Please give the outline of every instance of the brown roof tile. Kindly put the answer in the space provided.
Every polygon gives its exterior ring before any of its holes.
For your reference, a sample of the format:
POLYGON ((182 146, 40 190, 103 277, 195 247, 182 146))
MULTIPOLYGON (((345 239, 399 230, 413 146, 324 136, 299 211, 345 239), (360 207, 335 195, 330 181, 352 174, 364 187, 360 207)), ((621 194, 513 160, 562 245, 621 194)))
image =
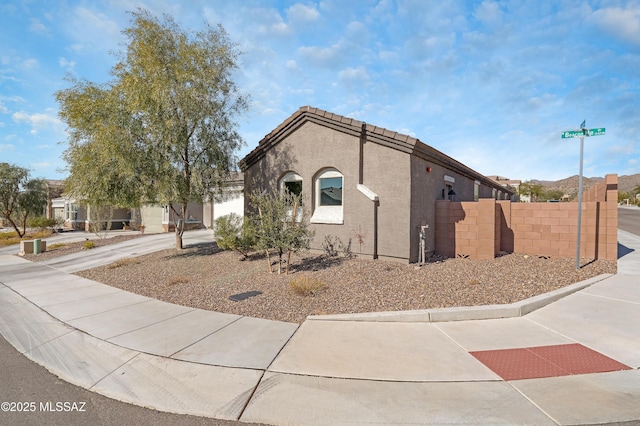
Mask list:
MULTIPOLYGON (((396 149, 426 158, 432 161, 442 162, 445 166, 456 170, 460 173, 476 179, 480 179, 486 183, 493 182, 461 163, 443 153, 413 137, 367 123, 365 131, 373 137, 374 141, 377 137, 379 142, 396 149), (382 138, 388 138, 385 143, 382 138)), ((278 135, 290 125, 304 116, 314 115, 322 119, 342 124, 345 130, 354 133, 360 133, 363 122, 358 120, 309 106, 302 106, 293 114, 286 119, 259 142, 258 146, 240 161, 240 167, 247 167, 262 157, 262 153, 278 143, 278 135)), ((498 183, 493 183, 498 187, 498 183)))

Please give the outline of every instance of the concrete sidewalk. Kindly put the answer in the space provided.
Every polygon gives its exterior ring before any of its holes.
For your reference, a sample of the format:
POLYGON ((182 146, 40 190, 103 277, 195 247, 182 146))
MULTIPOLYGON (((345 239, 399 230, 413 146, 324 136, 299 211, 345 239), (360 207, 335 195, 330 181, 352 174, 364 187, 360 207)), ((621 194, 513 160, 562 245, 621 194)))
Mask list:
POLYGON ((589 424, 640 420, 640 237, 619 231, 619 274, 574 287, 575 292, 558 300, 557 294, 514 306, 445 310, 434 312, 359 315, 311 318, 300 325, 224 314, 168 304, 80 278, 62 271, 74 263, 69 259, 55 268, 11 256, 0 256, 0 331, 18 350, 67 381, 119 400, 172 412, 273 424, 431 424, 454 423, 489 424, 589 424))

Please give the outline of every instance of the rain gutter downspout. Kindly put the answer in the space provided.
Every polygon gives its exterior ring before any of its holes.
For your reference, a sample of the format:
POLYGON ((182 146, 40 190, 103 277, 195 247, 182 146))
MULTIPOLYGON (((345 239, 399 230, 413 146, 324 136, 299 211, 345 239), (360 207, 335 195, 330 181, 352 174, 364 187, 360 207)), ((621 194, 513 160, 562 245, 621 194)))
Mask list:
POLYGON ((379 199, 378 195, 363 184, 364 170, 364 145, 366 142, 366 123, 363 121, 361 128, 361 133, 359 143, 359 171, 357 189, 374 203, 373 220, 373 259, 378 259, 378 215, 379 199))

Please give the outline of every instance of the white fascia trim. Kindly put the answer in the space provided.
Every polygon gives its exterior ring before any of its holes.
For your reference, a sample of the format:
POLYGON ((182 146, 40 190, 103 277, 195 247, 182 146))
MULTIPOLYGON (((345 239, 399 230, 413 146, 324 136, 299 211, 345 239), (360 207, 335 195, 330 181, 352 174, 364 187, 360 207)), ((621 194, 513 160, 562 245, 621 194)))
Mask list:
POLYGON ((372 201, 379 201, 379 196, 363 184, 357 184, 357 189, 368 198, 372 201))

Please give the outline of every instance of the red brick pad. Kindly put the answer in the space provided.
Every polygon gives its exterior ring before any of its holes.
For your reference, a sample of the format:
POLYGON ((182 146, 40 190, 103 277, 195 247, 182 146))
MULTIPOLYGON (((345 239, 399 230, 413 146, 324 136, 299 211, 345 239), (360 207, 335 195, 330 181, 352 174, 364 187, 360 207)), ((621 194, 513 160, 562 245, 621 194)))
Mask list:
POLYGON ((498 350, 494 350, 470 352, 473 356, 505 380, 514 380, 551 377, 614 371, 631 369, 630 367, 593 350, 579 344, 560 345, 498 350))

